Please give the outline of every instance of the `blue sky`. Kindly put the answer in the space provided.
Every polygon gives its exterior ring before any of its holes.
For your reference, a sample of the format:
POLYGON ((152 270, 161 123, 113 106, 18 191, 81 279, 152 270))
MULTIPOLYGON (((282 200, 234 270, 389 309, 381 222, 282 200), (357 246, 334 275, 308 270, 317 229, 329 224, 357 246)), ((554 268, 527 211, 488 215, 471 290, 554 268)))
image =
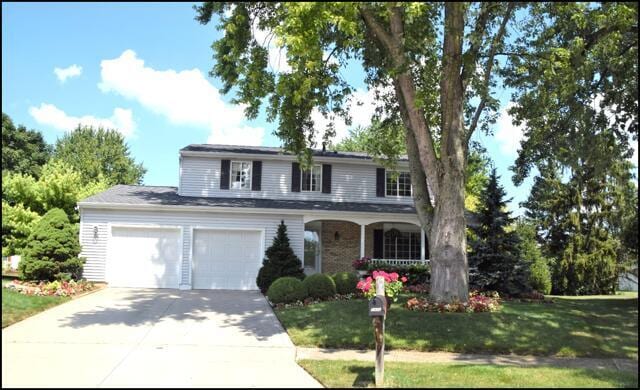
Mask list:
MULTIPOLYGON (((118 127, 125 136, 135 160, 142 162, 148 170, 143 184, 178 186, 178 149, 192 143, 223 143, 279 146, 281 142, 272 134, 275 124, 266 122, 263 115, 253 121, 244 120, 241 108, 230 104, 231 96, 221 96, 218 92, 221 82, 207 75, 213 64, 211 43, 221 35, 212 25, 202 26, 194 20, 195 13, 191 3, 2 3, 2 110, 18 124, 41 131, 50 144, 79 122, 118 127)), ((531 178, 518 188, 513 185, 508 167, 513 164, 521 133, 512 126, 508 117, 504 115, 496 124, 494 137, 478 133, 473 137, 486 147, 498 170, 509 197, 514 197, 511 208, 519 214, 517 203, 527 199, 531 178)), ((358 90, 358 97, 365 102, 370 97, 363 82, 364 75, 356 66, 345 72, 358 90)), ((366 105, 354 113, 354 124, 365 124, 369 121, 373 105, 366 105)), ((278 60, 277 52, 273 50, 270 62, 273 68, 283 69, 287 65, 278 60)), ((510 93, 500 89, 496 95, 505 106, 509 103, 510 93)), ((338 124, 338 135, 346 135, 348 128, 338 124)))

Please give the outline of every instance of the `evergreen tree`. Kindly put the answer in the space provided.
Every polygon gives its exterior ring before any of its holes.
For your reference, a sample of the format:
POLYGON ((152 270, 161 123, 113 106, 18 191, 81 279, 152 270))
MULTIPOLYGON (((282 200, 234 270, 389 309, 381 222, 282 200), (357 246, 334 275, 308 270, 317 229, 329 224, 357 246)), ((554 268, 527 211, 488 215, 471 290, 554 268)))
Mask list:
POLYGON ((265 293, 273 281, 280 277, 287 276, 295 277, 301 279, 305 276, 300 259, 296 256, 291 247, 287 233, 286 226, 282 220, 276 235, 273 240, 272 244, 265 252, 266 257, 263 262, 263 265, 259 271, 256 282, 262 292, 265 293))
POLYGON ((482 289, 495 290, 501 293, 513 295, 529 290, 528 281, 528 265, 521 260, 519 250, 520 243, 517 233, 510 227, 514 221, 507 209, 504 188, 499 185, 495 167, 491 173, 485 192, 481 197, 481 204, 477 213, 478 217, 478 225, 472 227, 471 251, 469 255, 470 273, 470 283, 482 289))
POLYGON ((83 260, 77 257, 80 251, 77 226, 70 223, 68 217, 62 209, 52 209, 45 214, 36 224, 28 239, 24 254, 18 266, 21 278, 29 280, 43 280, 66 279, 70 278, 78 279, 82 276, 83 260))

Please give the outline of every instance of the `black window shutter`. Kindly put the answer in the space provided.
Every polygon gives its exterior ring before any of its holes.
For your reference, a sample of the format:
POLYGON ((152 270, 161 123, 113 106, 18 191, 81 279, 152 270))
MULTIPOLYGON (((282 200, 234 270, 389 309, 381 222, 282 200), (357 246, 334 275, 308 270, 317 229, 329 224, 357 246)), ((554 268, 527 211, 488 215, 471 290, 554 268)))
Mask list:
POLYGON ((383 250, 384 241, 383 230, 381 229, 374 229, 373 232, 373 257, 376 259, 381 259, 384 257, 383 250))
POLYGON ((292 163, 291 185, 291 191, 294 192, 300 192, 300 182, 301 180, 299 163, 295 162, 292 163))
POLYGON ((379 197, 385 197, 386 188, 385 175, 385 169, 383 168, 377 168, 376 173, 376 196, 379 197))
POLYGON ((220 189, 224 189, 227 190, 229 189, 230 175, 230 160, 221 160, 221 166, 220 185, 220 189))
POLYGON ((261 189, 262 164, 262 161, 253 161, 252 164, 252 169, 251 190, 254 191, 260 191, 261 189))
POLYGON ((332 167, 330 164, 323 164, 322 167, 322 193, 331 193, 331 189, 332 167))

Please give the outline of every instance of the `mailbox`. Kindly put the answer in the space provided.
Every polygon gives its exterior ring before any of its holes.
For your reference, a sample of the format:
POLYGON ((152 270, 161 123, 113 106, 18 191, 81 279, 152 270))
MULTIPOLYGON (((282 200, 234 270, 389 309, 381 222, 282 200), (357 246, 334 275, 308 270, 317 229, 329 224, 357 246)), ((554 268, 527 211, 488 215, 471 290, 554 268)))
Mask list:
POLYGON ((374 296, 369 302, 369 317, 384 317, 386 314, 386 298, 382 296, 374 296))

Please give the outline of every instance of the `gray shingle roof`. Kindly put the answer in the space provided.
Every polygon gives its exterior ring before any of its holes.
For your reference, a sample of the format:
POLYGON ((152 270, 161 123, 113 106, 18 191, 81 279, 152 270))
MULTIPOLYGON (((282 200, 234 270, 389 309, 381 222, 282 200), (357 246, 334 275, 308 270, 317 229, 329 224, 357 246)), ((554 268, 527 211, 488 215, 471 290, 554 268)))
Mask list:
POLYGON ((237 198, 197 197, 182 196, 178 195, 176 187, 150 186, 117 185, 103 192, 81 200, 78 204, 89 203, 120 204, 127 205, 163 205, 186 206, 230 207, 245 208, 290 209, 321 211, 377 212, 386 213, 416 214, 413 205, 347 202, 313 201, 261 199, 237 198))
MULTIPOLYGON (((292 155, 291 153, 283 152, 282 148, 275 147, 255 146, 231 145, 205 144, 191 144, 181 149, 181 151, 214 152, 241 153, 248 154, 282 155, 292 155)), ((346 158, 372 160, 372 157, 365 153, 359 152, 350 152, 324 151, 313 148, 313 157, 323 157, 346 158)), ((399 161, 408 161, 407 156, 405 155, 399 157, 399 161)))

